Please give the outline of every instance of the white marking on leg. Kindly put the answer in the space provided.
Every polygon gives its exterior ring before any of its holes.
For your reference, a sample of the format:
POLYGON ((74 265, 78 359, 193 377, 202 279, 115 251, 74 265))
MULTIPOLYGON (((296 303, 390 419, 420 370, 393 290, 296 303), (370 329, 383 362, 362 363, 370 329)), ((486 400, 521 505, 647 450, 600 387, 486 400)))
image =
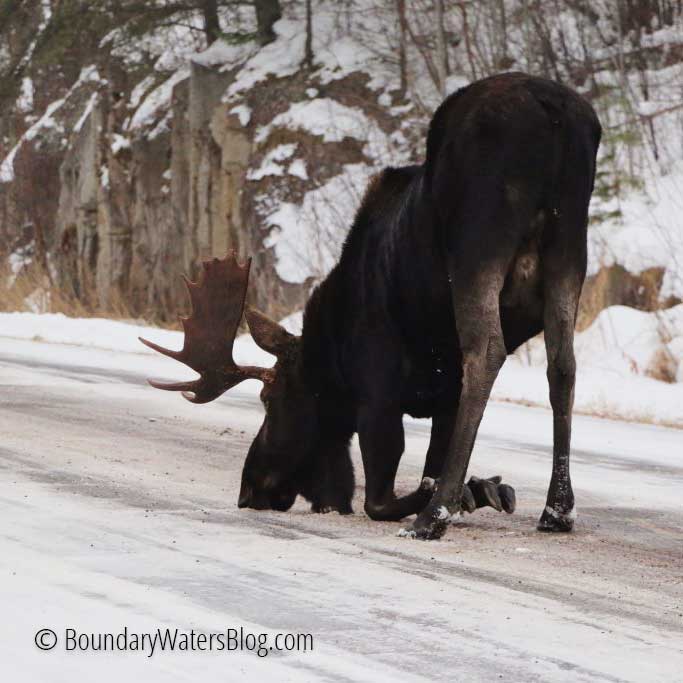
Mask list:
POLYGON ((407 538, 412 539, 416 538, 416 533, 414 530, 406 528, 402 528, 396 533, 397 537, 407 538))
POLYGON ((554 518, 556 519, 560 519, 560 513, 556 511, 551 507, 550 506, 546 506, 545 511, 554 518))
POLYGON ((433 490, 436 486, 436 479, 429 477, 424 477, 420 485, 421 489, 429 491, 433 490))
POLYGON ((558 520, 569 520, 573 521, 576 520, 577 516, 576 508, 575 507, 568 512, 564 513, 559 512, 555 510, 550 506, 546 506, 545 509, 546 513, 558 520))
POLYGON ((435 519, 443 521, 443 520, 447 520, 451 516, 448 510, 445 506, 441 506, 436 510, 434 515, 435 519))

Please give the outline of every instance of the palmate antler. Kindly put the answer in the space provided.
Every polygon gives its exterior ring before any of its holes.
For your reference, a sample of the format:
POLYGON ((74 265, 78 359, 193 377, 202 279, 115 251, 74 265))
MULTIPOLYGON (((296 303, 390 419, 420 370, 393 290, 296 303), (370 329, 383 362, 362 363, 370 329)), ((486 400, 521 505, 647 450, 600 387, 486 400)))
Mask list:
POLYGON ((234 340, 243 313, 250 271, 251 258, 242 267, 237 261, 235 253, 231 251, 224 260, 216 258, 203 262, 201 273, 196 283, 184 278, 191 300, 192 312, 189 317, 181 319, 185 335, 182 351, 172 351, 140 337, 145 345, 190 367, 201 375, 198 380, 168 383, 148 380, 155 388, 172 391, 181 391, 185 398, 194 403, 207 403, 244 380, 252 378, 267 382, 273 379, 273 369, 251 366, 237 366, 232 357, 234 340))

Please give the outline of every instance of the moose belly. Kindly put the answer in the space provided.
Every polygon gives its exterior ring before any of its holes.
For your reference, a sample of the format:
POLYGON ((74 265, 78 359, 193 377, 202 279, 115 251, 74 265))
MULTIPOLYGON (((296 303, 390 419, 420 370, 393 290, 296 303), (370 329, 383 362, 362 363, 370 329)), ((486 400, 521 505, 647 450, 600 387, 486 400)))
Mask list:
MULTIPOLYGON (((455 358, 439 358, 440 362, 434 363, 421 363, 413 364, 410 373, 404 378, 404 389, 402 393, 403 412, 415 417, 430 417, 439 412, 442 405, 451 405, 456 401, 460 386, 460 375, 454 366, 455 358)), ((456 348, 453 352, 454 356, 456 348)))

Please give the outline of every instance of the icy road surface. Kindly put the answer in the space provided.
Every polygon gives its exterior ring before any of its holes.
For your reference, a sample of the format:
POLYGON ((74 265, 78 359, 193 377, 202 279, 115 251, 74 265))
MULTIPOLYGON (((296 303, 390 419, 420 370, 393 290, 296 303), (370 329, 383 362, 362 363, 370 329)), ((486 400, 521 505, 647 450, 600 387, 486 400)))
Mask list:
MULTIPOLYGON (((397 524, 370 522, 362 512, 363 481, 356 448, 358 487, 354 516, 312 515, 301 501, 288 514, 237 510, 240 466, 263 413, 252 391, 239 390, 208 406, 195 406, 144 385, 145 372, 160 375, 150 357, 0 339, 0 654, 5 680, 20 681, 422 681, 683 681, 683 431, 580 417, 575 418, 573 473, 579 516, 573 535, 541 535, 534 530, 550 474, 551 415, 545 410, 502 404, 488 406, 470 471, 482 475, 500 474, 517 489, 518 511, 512 516, 479 510, 440 542, 426 543, 396 538, 397 524), (124 628, 140 633, 167 627, 211 633, 242 627, 251 633, 313 633, 313 652, 273 653, 261 659, 251 652, 145 653, 64 652, 63 642, 45 653, 33 645, 36 630, 120 633, 124 628)), ((410 490, 418 481, 428 441, 428 423, 410 422, 398 488, 410 490)))

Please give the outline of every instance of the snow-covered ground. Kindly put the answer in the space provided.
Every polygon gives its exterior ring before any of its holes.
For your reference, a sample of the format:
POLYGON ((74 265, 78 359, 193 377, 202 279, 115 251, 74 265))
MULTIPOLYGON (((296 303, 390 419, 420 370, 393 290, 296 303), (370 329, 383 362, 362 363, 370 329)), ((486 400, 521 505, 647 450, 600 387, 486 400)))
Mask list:
MULTIPOLYGON (((144 385, 145 375, 178 376, 178 365, 145 353, 131 353, 138 330, 124 324, 83 320, 50 328, 47 317, 32 332, 45 340, 0 337, 0 605, 0 656, 13 681, 194 681, 198 680, 367 681, 674 681, 683 667, 680 566, 683 537, 681 431, 580 416, 575 419, 572 470, 579 515, 574 535, 541 535, 534 530, 550 476, 552 417, 546 409, 492 402, 487 410, 472 461, 473 474, 500 474, 518 490, 518 510, 512 517, 489 510, 467 517, 440 542, 422 543, 396 538, 397 524, 372 523, 362 513, 363 480, 358 451, 353 448, 358 484, 354 516, 313 515, 301 501, 287 514, 236 509, 241 464, 263 412, 251 389, 242 385, 212 404, 196 406, 144 385), (120 632, 126 627, 133 634, 168 628, 209 633, 240 627, 251 633, 311 633, 315 641, 312 652, 270 653, 262 659, 250 652, 65 652, 64 629, 85 633, 120 632), (36 631, 51 627, 61 639, 53 651, 41 652, 33 645, 36 631)), ((419 479, 429 434, 425 421, 407 422, 406 449, 396 485, 401 492, 412 488, 419 479)), ((159 342, 173 344, 177 334, 145 330, 159 342)), ((243 339, 237 352, 245 359, 252 353, 243 339)))
MULTIPOLYGON (((592 326, 576 338, 578 373, 575 405, 577 412, 629 420, 683 427, 683 304, 669 310, 650 314, 623 307, 612 307, 603 311, 592 326), (663 363, 678 381, 670 383, 656 380, 648 375, 663 363)), ((0 338, 49 342, 49 356, 53 359, 77 355, 81 358, 80 364, 97 366, 102 357, 97 350, 125 352, 117 357, 123 369, 144 369, 151 377, 184 379, 191 370, 144 347, 137 338, 143 336, 169 348, 182 348, 182 333, 104 319, 75 319, 56 314, 0 313, 0 338)), ((534 340, 529 346, 507 360, 494 386, 493 399, 548 407, 548 391, 545 373, 545 350, 541 340, 534 340)), ((275 359, 257 347, 248 335, 236 339, 235 356, 237 363, 271 365, 275 359)), ((300 331, 301 317, 294 314, 285 324, 294 332, 300 331)), ((255 393, 260 389, 256 381, 244 383, 245 390, 255 393)))

